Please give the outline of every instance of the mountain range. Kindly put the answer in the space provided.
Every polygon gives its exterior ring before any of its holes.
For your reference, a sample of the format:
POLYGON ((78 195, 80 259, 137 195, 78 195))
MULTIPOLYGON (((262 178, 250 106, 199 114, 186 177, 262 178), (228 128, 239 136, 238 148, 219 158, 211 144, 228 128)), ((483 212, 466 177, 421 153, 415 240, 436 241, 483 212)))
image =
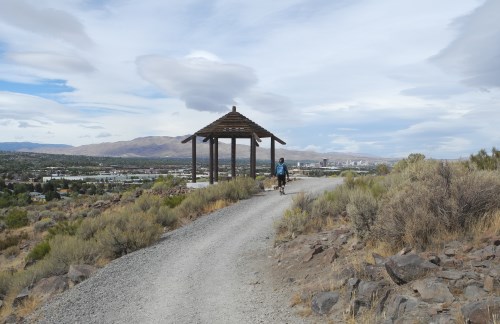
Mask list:
MULTIPOLYGON (((61 144, 43 144, 27 142, 0 142, 0 151, 31 152, 40 153, 74 155, 120 157, 158 157, 191 158, 192 149, 191 142, 182 145, 181 141, 188 137, 189 135, 175 137, 163 136, 153 136, 137 138, 129 141, 108 142, 97 144, 93 144, 78 146, 73 146, 61 144)), ((310 151, 288 150, 276 143, 276 158, 283 156, 286 160, 307 161, 319 161, 325 158, 331 160, 354 160, 385 161, 390 159, 361 154, 351 153, 330 152, 324 153, 310 151)), ((205 143, 199 137, 197 145, 197 158, 209 157, 209 144, 205 143)), ((248 158, 250 154, 250 145, 241 144, 237 144, 236 153, 237 158, 248 158)), ((223 142, 219 142, 219 158, 230 158, 231 152, 231 145, 223 142)), ((270 158, 270 148, 257 147, 257 158, 262 160, 270 158)))

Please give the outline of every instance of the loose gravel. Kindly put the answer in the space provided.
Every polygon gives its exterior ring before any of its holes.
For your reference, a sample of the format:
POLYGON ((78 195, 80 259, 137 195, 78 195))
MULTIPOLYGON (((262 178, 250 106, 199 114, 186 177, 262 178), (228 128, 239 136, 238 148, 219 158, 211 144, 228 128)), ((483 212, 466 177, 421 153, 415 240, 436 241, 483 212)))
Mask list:
POLYGON ((287 194, 281 197, 278 191, 265 192, 202 217, 190 224, 164 235, 158 243, 115 260, 87 280, 51 300, 26 321, 40 323, 304 323, 304 318, 298 316, 289 305, 291 294, 275 282, 269 272, 274 234, 274 223, 292 203, 292 197, 301 191, 316 194, 335 187, 342 180, 329 178, 304 178, 287 184, 287 194))

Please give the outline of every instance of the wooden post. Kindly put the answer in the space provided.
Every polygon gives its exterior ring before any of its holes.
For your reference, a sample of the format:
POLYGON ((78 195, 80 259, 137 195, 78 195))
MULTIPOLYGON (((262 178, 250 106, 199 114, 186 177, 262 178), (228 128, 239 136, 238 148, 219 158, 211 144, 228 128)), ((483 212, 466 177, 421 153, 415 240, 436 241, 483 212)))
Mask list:
POLYGON ((215 180, 215 182, 218 182, 219 179, 218 178, 219 169, 218 162, 218 138, 215 138, 214 149, 215 149, 214 162, 215 180))
POLYGON ((254 178, 255 180, 255 167, 254 163, 255 157, 255 151, 256 145, 255 141, 251 136, 250 141, 251 141, 250 146, 250 177, 254 178))
POLYGON ((192 182, 195 183, 196 183, 196 135, 193 135, 192 138, 192 182))
POLYGON ((271 153, 270 151, 271 159, 271 176, 274 176, 275 174, 275 140, 273 135, 271 138, 271 153))
POLYGON ((233 179, 237 178, 236 177, 236 139, 237 138, 233 137, 231 139, 231 174, 233 179))
POLYGON ((210 137, 209 142, 209 183, 212 184, 214 183, 214 142, 213 137, 210 137))

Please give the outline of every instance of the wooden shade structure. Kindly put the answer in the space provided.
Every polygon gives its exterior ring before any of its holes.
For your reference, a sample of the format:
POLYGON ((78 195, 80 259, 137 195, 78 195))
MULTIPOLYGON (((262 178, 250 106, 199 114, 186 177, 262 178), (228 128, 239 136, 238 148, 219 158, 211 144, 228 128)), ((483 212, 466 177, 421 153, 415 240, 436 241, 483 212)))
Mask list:
POLYGON ((271 174, 274 175, 275 163, 275 141, 283 145, 287 144, 273 134, 241 114, 236 111, 236 107, 232 106, 232 111, 213 122, 182 141, 182 143, 192 142, 192 182, 196 182, 196 138, 199 136, 204 138, 203 142, 209 142, 209 180, 211 185, 218 180, 218 138, 231 138, 231 175, 233 179, 236 177, 236 138, 248 138, 250 141, 250 176, 256 178, 256 148, 261 140, 261 138, 271 137, 271 174))

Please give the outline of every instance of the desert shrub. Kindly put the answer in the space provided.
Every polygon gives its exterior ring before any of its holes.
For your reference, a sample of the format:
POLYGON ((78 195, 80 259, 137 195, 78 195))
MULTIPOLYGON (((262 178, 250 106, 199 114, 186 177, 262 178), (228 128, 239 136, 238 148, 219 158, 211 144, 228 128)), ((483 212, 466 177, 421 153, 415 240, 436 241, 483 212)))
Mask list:
POLYGON ((63 221, 56 224, 52 227, 48 229, 48 233, 49 233, 47 238, 49 239, 57 235, 69 235, 71 236, 76 234, 80 225, 82 221, 80 220, 77 220, 73 221, 63 221))
POLYGON ((348 187, 344 185, 339 185, 334 190, 325 192, 324 194, 320 196, 313 202, 312 211, 312 216, 315 217, 323 218, 331 217, 335 218, 342 214, 342 213, 346 211, 347 204, 349 203, 349 193, 350 191, 348 187))
POLYGON ((219 200, 234 202, 243 199, 247 199, 253 194, 259 192, 259 186, 257 182, 251 178, 245 177, 239 177, 231 181, 224 182, 194 191, 185 198, 175 210, 180 218, 187 218, 191 219, 197 217, 203 213, 206 205, 209 205, 219 200))
POLYGON ((143 194, 135 200, 134 205, 135 210, 145 212, 152 208, 158 208, 161 204, 161 199, 159 196, 150 194, 143 194))
POLYGON ((28 254, 26 258, 27 260, 36 261, 43 259, 50 251, 50 243, 46 240, 44 240, 33 247, 33 248, 28 254))
POLYGON ((177 221, 177 215, 175 211, 171 208, 168 206, 160 206, 154 213, 153 215, 155 222, 163 226, 173 226, 177 221))
POLYGON ((167 175, 165 178, 165 176, 161 176, 156 180, 151 189, 157 194, 166 193, 172 188, 179 186, 184 186, 186 182, 186 180, 184 179, 175 177, 171 175, 167 175))
POLYGON ((38 232, 42 232, 47 230, 51 227, 55 226, 56 224, 56 222, 50 218, 43 218, 35 223, 34 226, 34 230, 38 232))
POLYGON ((298 208, 290 209, 285 211, 284 216, 275 223, 275 227, 277 235, 279 241, 285 241, 290 240, 294 238, 298 235, 305 232, 307 228, 310 218, 309 214, 305 211, 298 208))
POLYGON ((176 209, 176 211, 180 218, 187 218, 189 219, 194 218, 200 215, 202 211, 204 206, 210 202, 208 195, 206 195, 204 189, 198 189, 190 194, 188 197, 186 197, 176 209))
POLYGON ((20 253, 20 248, 16 245, 8 247, 4 251, 4 255, 7 257, 15 257, 19 255, 20 253))
POLYGON ((353 188, 354 186, 354 180, 357 174, 357 173, 351 170, 344 170, 346 171, 342 171, 340 174, 341 177, 344 177, 344 185, 345 185, 349 188, 353 188))
POLYGON ((50 251, 45 258, 44 261, 50 263, 52 271, 51 275, 63 274, 67 272, 71 264, 94 264, 100 255, 100 251, 99 247, 94 240, 84 240, 76 236, 61 235, 57 235, 49 241, 50 247, 50 251))
POLYGON ((58 222, 66 220, 68 218, 66 213, 62 211, 56 210, 55 210, 51 212, 51 217, 54 221, 58 222))
POLYGON ((29 220, 27 215, 27 211, 25 210, 15 208, 15 209, 10 210, 5 218, 5 223, 8 228, 18 228, 26 226, 29 224, 29 220))
POLYGON ((500 151, 493 147, 491 151, 491 155, 488 155, 485 149, 481 149, 476 155, 471 154, 470 158, 467 164, 470 167, 474 167, 480 170, 496 170, 500 169, 500 151))
POLYGON ((306 212, 311 213, 312 207, 314 201, 314 197, 308 194, 303 193, 305 192, 301 192, 292 198, 292 209, 296 209, 297 208, 301 210, 306 212))
POLYGON ((138 197, 142 195, 142 190, 134 188, 132 188, 122 193, 121 200, 121 202, 126 203, 130 203, 135 201, 138 197))
POLYGON ((162 233, 162 227, 158 224, 150 217, 145 214, 132 214, 125 210, 116 213, 106 215, 108 222, 105 227, 96 233, 95 237, 104 255, 108 257, 119 257, 144 247, 146 247, 157 241, 162 233))
POLYGON ((493 212, 500 209, 500 173, 493 171, 482 171, 476 172, 468 173, 456 181, 455 198, 458 211, 454 221, 455 226, 462 228, 467 228, 476 222, 482 217, 486 217, 493 212))
POLYGON ((9 291, 10 285, 12 281, 13 274, 9 271, 1 271, 0 274, 0 295, 7 295, 8 291, 9 291))
POLYGON ((357 188, 349 193, 349 202, 346 207, 347 212, 351 221, 351 223, 358 237, 363 239, 368 235, 375 220, 378 207, 377 200, 373 196, 370 191, 357 188))
POLYGON ((22 232, 17 235, 6 235, 4 239, 0 239, 0 251, 5 249, 11 246, 18 245, 23 239, 27 239, 28 238, 28 234, 26 232, 22 232))
POLYGON ((85 240, 88 240, 94 237, 94 236, 99 230, 104 228, 107 224, 108 222, 104 216, 100 216, 100 217, 91 218, 87 218, 82 221, 76 232, 76 235, 81 238, 85 240))
POLYGON ((492 171, 470 171, 458 163, 443 163, 432 161, 417 161, 401 172, 400 177, 393 184, 381 202, 375 226, 375 236, 382 241, 393 244, 398 247, 409 245, 422 249, 438 243, 451 234, 467 235, 471 227, 483 218, 500 208, 500 173, 492 171))
POLYGON ((186 195, 175 195, 173 196, 167 197, 164 199, 162 204, 171 208, 174 208, 178 206, 186 197, 186 195))
MULTIPOLYGON (((97 208, 93 208, 93 209, 88 210, 86 213, 85 217, 97 217, 101 214, 101 210, 97 208)), ((80 217, 76 217, 74 218, 78 218, 80 217)))

